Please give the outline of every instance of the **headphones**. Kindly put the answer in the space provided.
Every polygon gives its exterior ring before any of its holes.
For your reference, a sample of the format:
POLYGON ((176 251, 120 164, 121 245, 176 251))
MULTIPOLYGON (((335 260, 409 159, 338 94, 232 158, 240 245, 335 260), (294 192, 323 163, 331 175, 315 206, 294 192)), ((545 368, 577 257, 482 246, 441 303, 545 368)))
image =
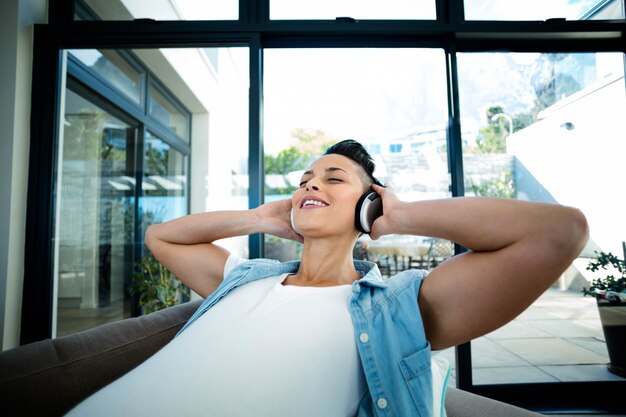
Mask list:
POLYGON ((355 225, 356 229, 364 233, 369 234, 371 231, 372 226, 375 220, 383 214, 383 208, 382 199, 380 195, 374 191, 370 190, 361 196, 357 203, 355 211, 355 225))
MULTIPOLYGON (((355 210, 355 225, 356 229, 363 233, 370 234, 372 226, 375 220, 383 214, 382 197, 372 189, 371 189, 362 195, 357 202, 355 210)), ((292 229, 297 233, 299 233, 295 226, 294 219, 294 212, 292 207, 290 215, 292 229)))

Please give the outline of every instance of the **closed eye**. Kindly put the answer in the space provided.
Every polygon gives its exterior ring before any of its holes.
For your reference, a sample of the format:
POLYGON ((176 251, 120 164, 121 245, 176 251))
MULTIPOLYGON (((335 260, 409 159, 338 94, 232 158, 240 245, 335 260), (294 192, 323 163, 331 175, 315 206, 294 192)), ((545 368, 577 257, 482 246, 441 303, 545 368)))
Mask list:
MULTIPOLYGON (((338 178, 328 178, 327 181, 333 183, 340 183, 344 182, 342 179, 338 178)), ((307 184, 308 180, 303 180, 299 183, 299 187, 301 188, 305 186, 307 184)))

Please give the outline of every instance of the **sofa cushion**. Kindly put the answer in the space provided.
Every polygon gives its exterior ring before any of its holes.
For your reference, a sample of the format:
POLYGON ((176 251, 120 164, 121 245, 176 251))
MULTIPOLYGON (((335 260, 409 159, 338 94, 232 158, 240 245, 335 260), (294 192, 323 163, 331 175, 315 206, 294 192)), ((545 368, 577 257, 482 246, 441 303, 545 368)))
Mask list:
POLYGON ((448 387, 445 399, 445 406, 447 413, 447 417, 486 417, 490 416, 494 417, 498 416, 515 417, 537 417, 541 415, 539 414, 495 400, 477 395, 469 392, 457 389, 452 387, 448 387))
POLYGON ((23 346, 0 353, 0 402, 5 416, 55 416, 62 415, 89 395, 131 370, 156 352, 171 340, 198 307, 201 301, 194 301, 156 312, 148 315, 107 324, 93 329, 54 339, 49 339, 23 346))

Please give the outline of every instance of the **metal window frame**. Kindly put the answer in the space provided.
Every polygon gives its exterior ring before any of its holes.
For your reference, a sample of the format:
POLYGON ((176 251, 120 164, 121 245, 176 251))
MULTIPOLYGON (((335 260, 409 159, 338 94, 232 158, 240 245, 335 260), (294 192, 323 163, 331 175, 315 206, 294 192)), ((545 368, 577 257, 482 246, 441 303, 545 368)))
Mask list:
MULTIPOLYGON (((115 86, 108 80, 100 76, 92 69, 71 53, 67 55, 68 65, 72 65, 71 70, 78 72, 79 71, 90 74, 96 80, 98 84, 103 83, 111 90, 121 96, 132 105, 142 108, 145 107, 146 97, 146 93, 145 95, 148 72, 131 51, 121 50, 114 51, 132 68, 140 75, 141 80, 141 84, 139 87, 139 102, 136 102, 129 96, 115 86)), ((117 97, 116 101, 120 99, 117 97)), ((71 49, 75 51, 77 49, 71 49)), ((68 66, 68 72, 70 69, 68 66)))
POLYGON ((76 58, 68 54, 67 63, 67 73, 75 77, 85 84, 90 86, 95 92, 109 100, 141 122, 145 124, 152 130, 156 132, 172 145, 182 152, 189 153, 191 138, 191 122, 192 114, 165 86, 159 79, 140 63, 133 53, 127 50, 119 50, 120 55, 133 67, 141 73, 143 78, 140 94, 140 103, 135 102, 76 58), (155 88, 168 102, 184 115, 187 132, 187 138, 180 137, 157 119, 149 114, 150 86, 155 88))
POLYGON ((189 144, 191 143, 191 131, 192 127, 191 120, 192 118, 191 113, 163 84, 154 74, 148 72, 146 77, 145 110, 146 117, 166 131, 169 132, 169 137, 176 138, 179 140, 189 144), (157 100, 151 95, 150 88, 152 87, 159 93, 177 110, 185 117, 186 138, 174 132, 159 119, 150 114, 150 100, 157 100))
MULTIPOLYGON (((127 164, 130 160, 135 171, 131 174, 135 180, 135 187, 130 193, 134 199, 133 208, 134 221, 133 230, 133 236, 139 236, 138 231, 141 225, 139 214, 139 199, 142 193, 143 163, 144 152, 143 151, 145 124, 138 119, 134 117, 127 111, 123 107, 119 106, 116 100, 101 94, 99 91, 95 90, 93 84, 83 78, 77 77, 77 73, 70 73, 68 64, 66 90, 69 90, 127 124, 134 129, 134 136, 128 145, 126 152, 128 157, 127 164)), ((141 242, 137 242, 135 238, 132 247, 132 251, 131 258, 134 264, 140 259, 141 249, 141 242)), ((132 295, 131 316, 138 316, 140 312, 138 301, 140 299, 138 294, 132 295)), ((55 265, 51 265, 50 269, 51 273, 55 265)), ((52 234, 57 233, 53 229, 52 234)), ((54 299, 51 304, 54 305, 54 299)))
MULTIPOLYGON (((437 16, 436 21, 381 21, 375 20, 353 21, 343 19, 332 21, 270 21, 269 16, 269 0, 239 0, 239 20, 235 21, 73 21, 74 0, 49 0, 49 24, 35 26, 31 136, 26 241, 26 253, 38 262, 25 261, 22 343, 45 338, 50 326, 51 288, 51 221, 54 217, 52 200, 55 191, 54 170, 60 76, 60 50, 70 48, 106 48, 193 47, 211 45, 247 45, 250 49, 249 157, 249 203, 252 208, 263 202, 263 93, 262 78, 264 49, 287 47, 309 48, 316 47, 438 47, 446 51, 449 113, 448 139, 452 194, 457 197, 464 194, 456 54, 462 52, 626 52, 626 20, 582 21, 465 21, 463 11, 463 0, 436 0, 437 16)), ((626 381, 610 382, 584 382, 489 385, 474 385, 472 380, 471 343, 457 347, 457 383, 459 388, 524 407, 542 411, 571 410, 608 413, 624 411, 619 393, 626 390, 626 381)), ((250 236, 250 256, 255 257, 263 254, 262 236, 250 236)))

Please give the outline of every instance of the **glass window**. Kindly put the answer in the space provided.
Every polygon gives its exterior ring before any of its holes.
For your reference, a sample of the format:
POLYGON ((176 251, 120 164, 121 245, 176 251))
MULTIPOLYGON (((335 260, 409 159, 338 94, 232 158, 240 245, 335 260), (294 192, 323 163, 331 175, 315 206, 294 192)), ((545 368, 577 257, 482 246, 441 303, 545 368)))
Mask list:
MULTIPOLYGON (((400 198, 413 201, 448 196, 450 183, 445 144, 447 120, 447 102, 444 53, 440 50, 419 49, 281 49, 265 51, 264 89, 265 137, 265 201, 289 198, 298 186, 303 170, 330 145, 344 139, 357 139, 368 148, 376 163, 375 176, 384 183, 393 185, 400 198), (414 152, 396 152, 415 143, 423 146, 414 152)), ((365 257, 378 263, 382 273, 387 275, 406 268, 430 268, 452 254, 450 242, 435 242, 419 237, 387 236, 375 242, 363 235, 355 250, 354 257, 365 257)), ((265 236, 265 257, 283 260, 299 257, 300 244, 271 236, 265 236)))
POLYGON ((466 195, 489 196, 563 204, 580 208, 587 216, 591 233, 589 243, 553 286, 513 322, 471 343, 474 385, 543 382, 601 381, 617 379, 606 367, 609 357, 595 299, 583 296, 581 291, 595 277, 586 268, 595 251, 600 250, 621 256, 626 224, 623 220, 623 196, 617 190, 625 173, 623 159, 626 149, 622 134, 626 128, 626 102, 623 53, 467 53, 457 55, 463 138, 463 160, 466 195))
POLYGON ((275 20, 286 19, 329 19, 334 20, 338 17, 350 17, 356 19, 411 19, 432 20, 436 19, 436 8, 434 0, 390 0, 383 2, 372 0, 320 0, 316 1, 296 0, 270 0, 270 18, 275 20))
POLYGON ((142 196, 140 200, 141 232, 142 237, 149 225, 168 221, 186 215, 188 211, 187 184, 187 167, 185 155, 174 149, 164 141, 147 130, 144 142, 144 172, 142 184, 142 196))
POLYGON ((172 99, 167 97, 151 83, 149 91, 148 108, 148 115, 159 122, 169 129, 178 136, 186 141, 189 141, 189 115, 173 103, 172 99))
POLYGON ((68 89, 66 93, 64 118, 59 157, 59 170, 57 175, 58 193, 54 274, 57 288, 56 307, 56 337, 65 335, 130 316, 131 300, 128 290, 133 275, 134 213, 134 190, 132 149, 134 141, 135 128, 120 120, 107 111, 68 89))
POLYGON ((143 105, 142 94, 145 78, 145 73, 129 63, 119 52, 112 50, 82 49, 74 49, 67 52, 85 65, 99 77, 118 91, 126 96, 139 106, 143 105))
POLYGON ((239 0, 213 0, 209 1, 191 0, 153 0, 149 1, 137 0, 74 0, 86 4, 101 20, 131 20, 139 18, 147 18, 157 20, 237 20, 239 16, 239 0))
POLYGON ((215 72, 218 72, 219 68, 218 66, 219 60, 219 56, 220 50, 223 50, 223 48, 202 48, 202 51, 204 55, 209 62, 215 72))
MULTIPOLYGON (((203 186, 206 191, 202 200, 202 206, 205 211, 228 210, 245 210, 250 208, 249 193, 249 107, 250 83, 249 72, 250 50, 246 47, 223 47, 219 48, 204 48, 205 52, 210 52, 212 67, 216 72, 216 78, 218 85, 217 92, 210 97, 212 114, 207 117, 208 130, 204 142, 208 148, 203 153, 208 156, 208 161, 196 162, 201 152, 192 152, 192 165, 194 170, 191 176, 198 186, 192 185, 192 190, 197 190, 203 186)), ((238 256, 246 258, 250 257, 249 246, 249 237, 245 235, 221 240, 219 244, 238 256)), ((198 124, 194 121, 194 138, 198 135, 202 135, 197 128, 198 124)), ((197 150, 201 140, 193 142, 193 148, 197 150)), ((201 79, 201 83, 206 84, 206 79, 201 79)))
MULTIPOLYGON (((150 311, 154 297, 141 285, 150 283, 139 278, 140 264, 158 268, 141 242, 148 226, 186 215, 192 206, 197 211, 248 208, 248 137, 249 49, 242 47, 212 48, 212 66, 203 58, 199 49, 178 49, 142 50, 143 56, 153 53, 165 57, 175 70, 189 64, 189 55, 194 56, 205 72, 182 75, 207 110, 194 112, 197 141, 195 145, 195 171, 190 176, 188 147, 164 133, 163 124, 188 139, 191 114, 181 114, 182 106, 174 105, 176 84, 166 94, 156 86, 151 87, 150 114, 135 112, 136 119, 124 115, 117 102, 121 97, 106 90, 106 99, 92 92, 87 85, 95 80, 76 65, 68 66, 64 113, 60 131, 59 168, 55 184, 58 190, 54 246, 55 310, 53 336, 61 336, 150 311), (195 200, 190 199, 190 178, 194 178, 195 200), (236 152, 225 152, 224 143, 228 143, 236 152), (136 299, 140 298, 141 311, 137 310, 136 299), (141 170, 141 181, 136 178, 141 170)), ((248 236, 224 240, 224 246, 241 256, 248 255, 248 236)), ((98 57, 125 56, 125 51, 76 50, 71 52, 76 59, 87 60, 91 51, 98 57)), ((176 283, 174 302, 186 301, 186 290, 179 292, 176 283)), ((104 82, 105 72, 95 72, 95 78, 104 82)))
POLYGON ((624 19, 624 0, 618 0, 527 0, 522 2, 514 0, 464 0, 465 14, 465 20, 515 20, 520 21, 545 20, 553 18, 564 18, 568 20, 624 19))

